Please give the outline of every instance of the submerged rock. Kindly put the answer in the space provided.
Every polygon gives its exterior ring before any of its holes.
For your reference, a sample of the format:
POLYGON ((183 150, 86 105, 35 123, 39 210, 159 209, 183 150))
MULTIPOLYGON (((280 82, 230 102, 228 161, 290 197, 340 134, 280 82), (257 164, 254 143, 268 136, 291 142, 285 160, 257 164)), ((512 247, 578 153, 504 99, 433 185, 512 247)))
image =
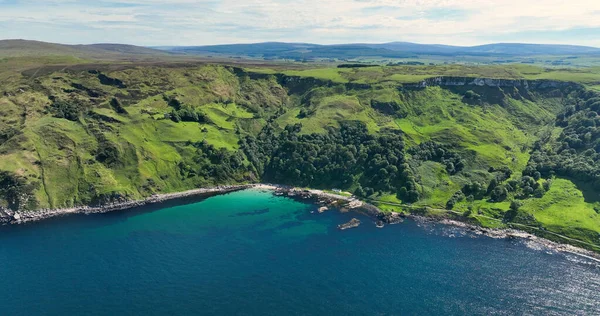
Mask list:
POLYGON ((323 212, 328 210, 328 207, 324 206, 323 206, 319 208, 318 211, 319 213, 323 213, 323 212))
POLYGON ((349 222, 339 225, 338 224, 338 229, 343 230, 351 228, 354 228, 359 226, 361 222, 357 219, 356 218, 352 218, 349 222))

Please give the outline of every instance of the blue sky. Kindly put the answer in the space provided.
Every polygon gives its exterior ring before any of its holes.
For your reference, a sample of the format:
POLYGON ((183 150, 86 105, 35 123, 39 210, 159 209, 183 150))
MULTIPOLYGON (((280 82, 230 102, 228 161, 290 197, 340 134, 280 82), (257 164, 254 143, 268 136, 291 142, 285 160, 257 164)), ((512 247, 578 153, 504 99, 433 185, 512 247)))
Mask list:
POLYGON ((195 45, 276 41, 322 43, 377 42, 404 41, 458 45, 473 45, 497 42, 553 43, 586 45, 600 47, 600 1, 596 0, 417 0, 169 0, 97 0, 93 1, 59 0, 0 0, 0 39, 21 38, 71 44, 110 42, 152 46, 163 45, 195 45))

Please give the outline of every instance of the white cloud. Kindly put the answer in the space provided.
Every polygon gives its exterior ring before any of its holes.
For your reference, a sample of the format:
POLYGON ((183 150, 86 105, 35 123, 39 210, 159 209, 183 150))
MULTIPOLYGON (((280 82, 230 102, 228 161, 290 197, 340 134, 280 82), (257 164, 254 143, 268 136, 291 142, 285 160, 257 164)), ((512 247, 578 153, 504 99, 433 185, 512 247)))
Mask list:
POLYGON ((185 45, 266 41, 296 41, 325 43, 403 41, 468 45, 494 41, 495 37, 509 38, 512 33, 516 41, 536 42, 535 32, 557 34, 555 41, 600 46, 600 38, 567 36, 560 38, 561 31, 573 29, 589 29, 600 28, 600 2, 593 0, 547 0, 543 1, 521 0, 287 0, 204 0, 200 1, 186 0, 164 1, 160 0, 90 1, 58 0, 28 0, 15 3, 0 0, 0 23, 5 29, 0 35, 72 43, 96 42, 97 36, 111 41, 147 45, 185 45), (87 36, 81 36, 81 31, 70 31, 69 27, 87 30, 87 36))

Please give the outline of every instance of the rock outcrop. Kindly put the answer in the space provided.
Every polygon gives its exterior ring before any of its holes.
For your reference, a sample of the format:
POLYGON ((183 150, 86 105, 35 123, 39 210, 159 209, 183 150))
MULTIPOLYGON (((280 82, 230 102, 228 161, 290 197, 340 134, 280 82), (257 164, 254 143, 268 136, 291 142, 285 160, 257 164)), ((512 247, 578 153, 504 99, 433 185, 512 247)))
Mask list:
POLYGON ((405 84, 406 87, 416 87, 423 88, 431 86, 471 86, 506 87, 522 87, 528 89, 543 89, 556 88, 577 87, 581 87, 581 85, 572 82, 553 80, 546 80, 506 79, 485 78, 467 77, 439 76, 441 77, 436 77, 428 78, 420 82, 412 84, 405 84))
POLYGON ((342 224, 338 225, 338 229, 343 230, 344 230, 357 227, 360 225, 361 221, 355 218, 352 218, 349 222, 342 224))
POLYGON ((382 213, 378 216, 382 222, 389 224, 395 224, 402 223, 404 219, 402 214, 394 212, 390 212, 392 213, 382 213))

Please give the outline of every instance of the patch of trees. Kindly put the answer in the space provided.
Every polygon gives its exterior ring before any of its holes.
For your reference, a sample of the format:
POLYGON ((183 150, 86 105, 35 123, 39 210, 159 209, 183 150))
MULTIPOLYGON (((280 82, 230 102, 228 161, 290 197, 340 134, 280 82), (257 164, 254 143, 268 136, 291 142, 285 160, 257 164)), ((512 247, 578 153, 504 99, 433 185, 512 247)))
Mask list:
POLYGON ((217 148, 203 141, 187 144, 194 147, 195 151, 192 160, 183 161, 179 163, 180 174, 184 179, 189 178, 198 177, 204 180, 212 180, 213 183, 231 183, 243 181, 249 169, 244 162, 245 160, 242 152, 231 152, 224 148, 217 148))
POLYGON ((27 207, 31 208, 32 206, 26 204, 35 202, 35 199, 30 199, 36 189, 36 185, 27 183, 27 180, 23 177, 7 171, 0 171, 0 200, 4 201, 9 209, 15 210, 19 210, 27 207))
POLYGON ((77 103, 73 102, 69 102, 60 100, 55 100, 50 107, 54 117, 66 119, 72 121, 78 121, 81 111, 80 107, 77 103))
POLYGON ((300 119, 308 117, 315 113, 315 109, 312 109, 302 108, 297 116, 297 118, 301 118, 300 119))
POLYGON ((339 68, 361 68, 372 67, 376 67, 380 65, 372 64, 358 64, 354 63, 356 64, 341 64, 336 67, 339 68))
POLYGON ((257 137, 247 136, 240 143, 242 149, 256 170, 267 181, 303 186, 348 189, 356 184, 356 195, 367 196, 379 192, 396 192, 400 198, 407 202, 417 201, 419 197, 418 188, 414 175, 404 159, 404 143, 401 135, 398 131, 387 130, 375 135, 369 134, 365 124, 360 122, 344 122, 339 129, 331 128, 324 134, 300 134, 302 124, 288 125, 280 134, 272 124, 268 124, 257 137))
POLYGON ((412 61, 408 61, 406 62, 400 62, 392 63, 388 63, 387 66, 391 66, 408 65, 424 65, 426 64, 422 62, 412 61))
MULTIPOLYGON (((385 114, 392 115, 397 114, 401 109, 400 105, 395 101, 387 102, 378 101, 373 99, 372 101, 371 99, 371 107, 385 114)), ((400 116, 404 116, 407 114, 402 112, 400 116)))
POLYGON ((176 97, 171 96, 169 97, 165 95, 163 95, 163 100, 167 102, 168 106, 172 107, 173 109, 178 110, 181 108, 182 104, 176 97))
POLYGON ((103 136, 98 139, 98 147, 96 151, 95 156, 96 160, 108 166, 112 166, 116 165, 119 161, 119 151, 115 144, 109 141, 105 136, 101 134, 103 136))
POLYGON ((548 179, 540 181, 542 175, 538 172, 534 172, 533 176, 524 175, 519 179, 512 179, 505 182, 503 181, 509 178, 506 173, 497 174, 490 182, 487 189, 487 194, 489 194, 491 202, 500 202, 506 200, 511 193, 516 199, 525 199, 533 197, 538 198, 542 198, 550 188, 552 183, 552 179, 548 179))
POLYGON ((518 200, 530 198, 541 198, 550 188, 552 184, 552 179, 541 180, 541 174, 537 173, 533 176, 523 176, 519 179, 510 179, 512 172, 508 167, 504 166, 499 168, 490 168, 488 171, 494 175, 487 186, 477 182, 467 183, 461 190, 457 192, 447 201, 446 208, 451 209, 458 203, 464 200, 471 202, 475 200, 482 200, 487 198, 491 202, 500 202, 504 201, 511 196, 518 200))
POLYGON ((409 152, 413 157, 413 159, 424 161, 434 161, 445 165, 445 168, 448 173, 452 175, 457 173, 464 169, 466 162, 458 153, 452 151, 445 145, 429 141, 421 144, 410 149, 409 152))
POLYGON ((200 110, 184 104, 175 97, 168 97, 165 95, 163 95, 163 99, 168 103, 168 105, 173 108, 169 114, 170 119, 175 122, 198 122, 200 123, 207 122, 207 118, 205 114, 200 110))
POLYGON ((510 204, 509 210, 504 214, 503 221, 506 222, 514 222, 523 224, 531 226, 540 226, 533 215, 529 213, 520 210, 523 204, 522 202, 517 200, 513 200, 510 204))
POLYGON ((197 110, 189 106, 185 105, 178 110, 173 109, 170 114, 170 118, 175 122, 198 122, 202 123, 207 121, 206 115, 201 110, 197 110))
POLYGON ((95 157, 97 161, 106 165, 110 167, 117 165, 120 161, 120 152, 116 145, 107 138, 102 131, 103 124, 101 122, 100 124, 89 122, 87 128, 88 126, 88 132, 96 138, 98 146, 94 153, 95 157))
POLYGON ((556 141, 549 138, 536 143, 530 160, 524 174, 533 177, 538 173, 545 178, 555 175, 566 177, 589 183, 599 190, 600 188, 600 97, 597 93, 588 91, 570 95, 567 101, 569 105, 557 116, 556 124, 564 129, 556 141))
POLYGON ((461 191, 456 191, 446 204, 446 209, 448 209, 450 210, 454 208, 455 204, 464 200, 465 198, 465 196, 463 192, 461 191))

